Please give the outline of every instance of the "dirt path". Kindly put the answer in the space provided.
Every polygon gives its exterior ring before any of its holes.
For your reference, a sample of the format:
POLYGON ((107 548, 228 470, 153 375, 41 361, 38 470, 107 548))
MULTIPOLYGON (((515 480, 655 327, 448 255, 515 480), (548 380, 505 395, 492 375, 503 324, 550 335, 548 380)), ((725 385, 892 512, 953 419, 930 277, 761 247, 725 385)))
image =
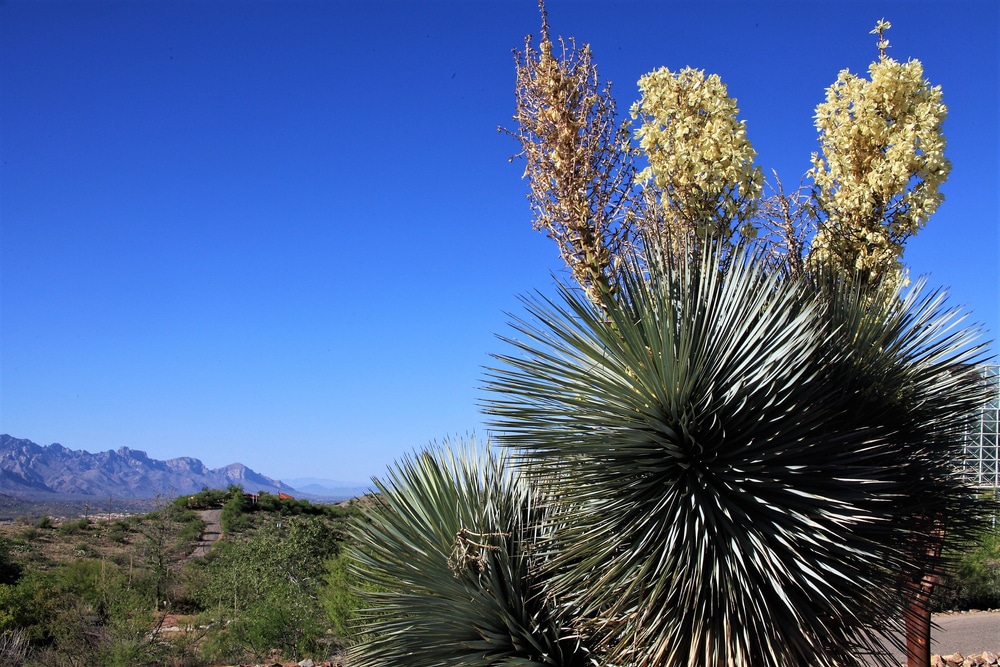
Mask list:
POLYGON ((200 541, 189 557, 194 558, 204 557, 209 551, 214 543, 221 537, 221 510, 219 509, 197 511, 197 513, 206 525, 200 537, 200 541))

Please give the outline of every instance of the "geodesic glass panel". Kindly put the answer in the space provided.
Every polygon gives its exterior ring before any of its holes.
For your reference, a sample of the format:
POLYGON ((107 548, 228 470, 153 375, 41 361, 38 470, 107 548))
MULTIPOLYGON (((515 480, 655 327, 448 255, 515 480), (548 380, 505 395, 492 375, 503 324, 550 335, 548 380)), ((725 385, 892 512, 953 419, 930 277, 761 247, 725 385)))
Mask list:
POLYGON ((989 397, 977 418, 971 425, 967 433, 963 471, 967 481, 978 487, 996 489, 1000 488, 1000 444, 998 444, 998 412, 1000 412, 1000 365, 985 365, 978 369, 989 388, 989 397))

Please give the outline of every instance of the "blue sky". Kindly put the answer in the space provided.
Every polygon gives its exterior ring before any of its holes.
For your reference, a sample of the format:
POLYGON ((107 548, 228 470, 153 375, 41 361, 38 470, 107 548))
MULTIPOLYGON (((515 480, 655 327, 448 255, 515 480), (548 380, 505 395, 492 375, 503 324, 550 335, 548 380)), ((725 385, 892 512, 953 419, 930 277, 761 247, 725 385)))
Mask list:
MULTIPOLYGON (((478 407, 483 372, 524 292, 552 292, 553 276, 565 276, 552 242, 531 229, 521 165, 507 162, 518 147, 496 127, 512 123, 514 70, 511 51, 539 29, 535 0, 468 0, 464 2, 28 2, 7 0, 0 12, 0 433, 95 452, 127 446, 159 459, 194 455, 213 468, 238 461, 274 478, 315 477, 364 482, 403 454, 449 436, 486 432, 478 407)), ((882 16, 892 21, 890 56, 920 59, 950 108, 947 153, 954 165, 942 208, 908 247, 905 261, 996 335, 998 328, 1000 5, 990 2, 580 2, 549 0, 551 31, 591 43, 602 77, 612 79, 621 110, 634 102, 638 76, 659 66, 701 68, 721 75, 738 104, 766 173, 776 168, 787 186, 797 184, 817 146, 812 112, 842 68, 861 73, 878 53, 869 31, 882 16)))

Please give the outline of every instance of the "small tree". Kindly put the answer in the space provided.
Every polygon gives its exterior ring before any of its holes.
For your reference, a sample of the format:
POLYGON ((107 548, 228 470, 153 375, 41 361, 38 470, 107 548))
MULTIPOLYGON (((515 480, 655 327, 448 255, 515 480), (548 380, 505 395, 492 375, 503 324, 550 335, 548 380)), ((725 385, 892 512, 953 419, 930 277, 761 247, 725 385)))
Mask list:
POLYGON ((177 545, 177 536, 179 528, 179 510, 172 500, 158 496, 155 500, 155 510, 145 516, 137 528, 141 538, 138 547, 151 576, 154 598, 151 608, 155 610, 165 603, 172 573, 178 562, 182 545, 177 545))
POLYGON ((197 591, 196 596, 213 625, 205 651, 215 657, 264 659, 273 648, 294 656, 315 655, 320 649, 325 628, 322 623, 323 611, 318 599, 325 572, 324 562, 339 548, 328 521, 323 516, 313 517, 290 517, 283 520, 281 530, 270 522, 241 535, 234 535, 219 545, 201 566, 206 570, 205 585, 197 591))

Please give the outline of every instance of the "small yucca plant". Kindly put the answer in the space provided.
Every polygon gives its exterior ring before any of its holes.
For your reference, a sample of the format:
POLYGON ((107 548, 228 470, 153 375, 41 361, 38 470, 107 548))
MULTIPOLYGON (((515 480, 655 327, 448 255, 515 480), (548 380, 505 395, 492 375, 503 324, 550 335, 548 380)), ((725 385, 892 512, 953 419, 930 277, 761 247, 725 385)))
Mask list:
POLYGON ((358 593, 364 600, 359 631, 366 639, 352 649, 351 664, 385 667, 444 665, 576 666, 588 664, 589 651, 576 632, 559 618, 553 599, 545 594, 539 565, 543 556, 535 550, 546 509, 508 462, 505 454, 474 442, 436 447, 397 463, 385 481, 376 481, 379 492, 354 526, 351 558, 356 576, 366 581, 367 587, 358 593))
POLYGON ((937 566, 920 546, 920 533, 932 524, 960 530, 971 514, 955 514, 967 499, 952 473, 964 418, 983 396, 964 370, 976 355, 970 331, 940 336, 955 319, 938 298, 862 292, 832 281, 782 280, 765 272, 755 257, 736 254, 725 273, 714 256, 695 266, 669 266, 654 258, 625 261, 616 294, 595 304, 564 286, 558 300, 527 300, 530 318, 514 323, 523 339, 509 341, 521 354, 498 357, 504 365, 490 374, 488 407, 500 442, 518 452, 525 474, 562 508, 551 517, 550 559, 544 563, 547 591, 573 614, 584 635, 608 647, 601 659, 615 665, 828 665, 854 663, 864 653, 888 662, 878 638, 900 630, 904 606, 898 584, 910 569, 937 566))

